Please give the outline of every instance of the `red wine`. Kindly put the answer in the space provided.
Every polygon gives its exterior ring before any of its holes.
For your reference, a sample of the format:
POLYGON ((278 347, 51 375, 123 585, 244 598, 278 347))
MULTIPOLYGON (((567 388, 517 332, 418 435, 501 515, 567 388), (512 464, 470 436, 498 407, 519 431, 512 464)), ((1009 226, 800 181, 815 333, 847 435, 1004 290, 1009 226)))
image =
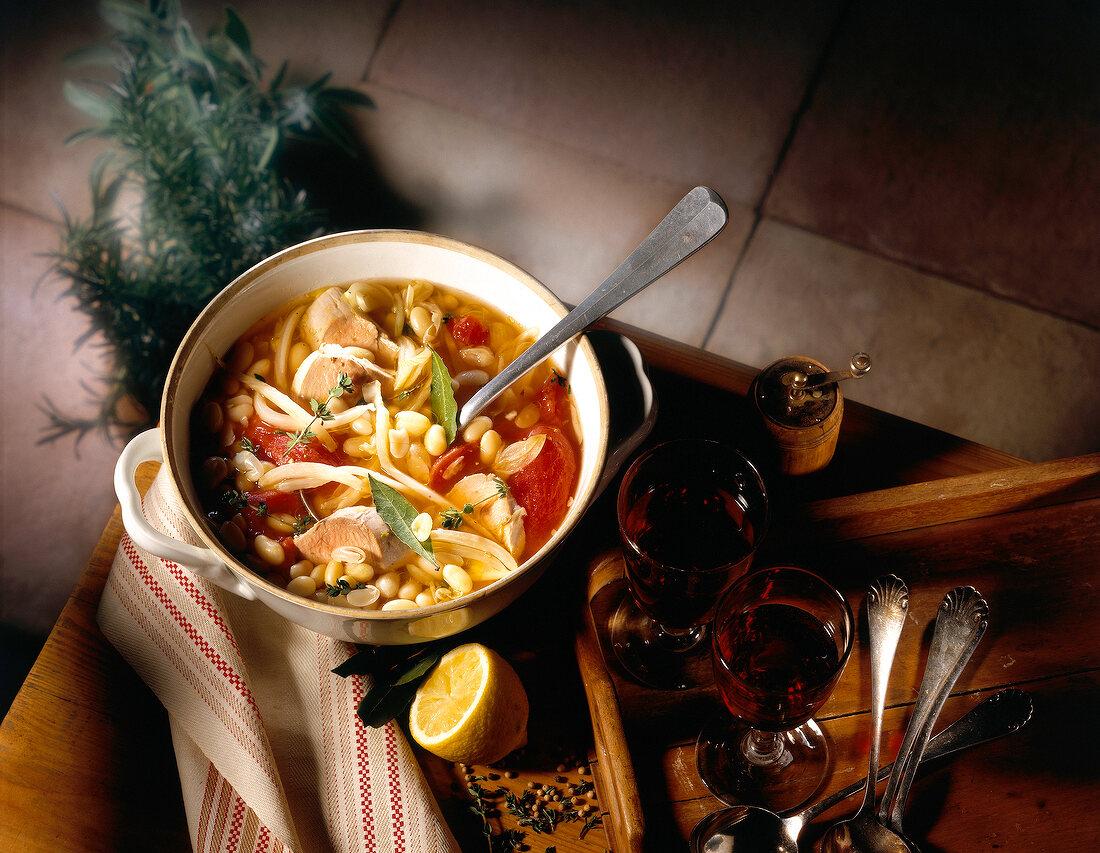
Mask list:
POLYGON ((721 592, 746 569, 753 550, 755 533, 738 496, 718 487, 678 487, 660 484, 642 495, 629 509, 623 522, 625 538, 624 551, 633 594, 638 604, 650 617, 670 628, 690 628, 708 620, 721 592))
POLYGON ((809 720, 828 696, 840 672, 840 654, 828 628, 811 614, 795 606, 776 603, 765 603, 734 614, 716 626, 713 638, 715 649, 715 675, 720 694, 731 712, 757 728, 769 731, 787 731, 809 720))

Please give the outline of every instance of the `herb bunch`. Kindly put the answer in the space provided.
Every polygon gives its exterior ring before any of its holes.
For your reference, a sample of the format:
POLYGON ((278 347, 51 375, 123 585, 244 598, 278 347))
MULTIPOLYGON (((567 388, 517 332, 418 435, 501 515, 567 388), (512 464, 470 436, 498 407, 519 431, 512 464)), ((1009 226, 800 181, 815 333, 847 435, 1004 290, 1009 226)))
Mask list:
POLYGON ((49 398, 43 405, 49 420, 43 442, 74 433, 79 438, 94 428, 137 430, 154 420, 168 368, 184 332, 212 296, 247 268, 278 250, 316 234, 324 225, 323 215, 280 172, 280 156, 291 139, 320 140, 349 152, 354 148, 345 112, 351 106, 372 106, 370 99, 358 91, 328 86, 328 74, 306 85, 287 85, 285 63, 267 80, 260 60, 252 54, 248 31, 241 19, 228 9, 223 24, 201 39, 182 17, 177 0, 104 0, 100 10, 113 31, 112 45, 81 50, 69 58, 76 65, 107 66, 119 75, 111 84, 65 84, 68 100, 95 121, 69 141, 95 136, 113 143, 112 150, 97 161, 90 174, 91 214, 82 220, 62 211, 58 249, 52 256, 52 272, 69 283, 66 292, 92 320, 90 335, 101 331, 113 365, 96 417, 71 417, 49 398), (139 414, 124 414, 126 401, 137 405, 139 414))

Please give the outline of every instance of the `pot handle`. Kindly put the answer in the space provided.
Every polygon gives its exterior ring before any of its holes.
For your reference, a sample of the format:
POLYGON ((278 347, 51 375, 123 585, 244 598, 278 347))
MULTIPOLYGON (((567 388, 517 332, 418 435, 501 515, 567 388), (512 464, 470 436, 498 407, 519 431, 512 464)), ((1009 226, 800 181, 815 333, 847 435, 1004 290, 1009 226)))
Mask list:
POLYGON ((615 478, 625 463, 651 432, 657 416, 657 401, 647 370, 645 360, 636 344, 624 335, 606 330, 589 331, 587 335, 595 350, 603 372, 610 399, 612 424, 607 458, 594 497, 602 493, 615 478))
POLYGON ((237 578, 223 561, 207 548, 195 546, 172 538, 155 529, 147 520, 142 510, 141 497, 135 483, 135 474, 141 464, 148 461, 163 461, 159 428, 152 428, 134 437, 122 451, 114 470, 114 485, 126 531, 138 546, 156 556, 176 563, 227 591, 246 599, 255 599, 255 593, 237 578))

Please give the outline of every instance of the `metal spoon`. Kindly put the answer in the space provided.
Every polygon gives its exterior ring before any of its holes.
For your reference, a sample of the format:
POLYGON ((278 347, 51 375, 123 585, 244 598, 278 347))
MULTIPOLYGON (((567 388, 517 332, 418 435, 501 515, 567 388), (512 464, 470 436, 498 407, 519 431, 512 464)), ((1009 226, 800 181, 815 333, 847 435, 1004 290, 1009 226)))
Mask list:
MULTIPOLYGON (((689 847, 694 853, 798 853, 798 838, 805 826, 818 816, 865 788, 867 779, 853 783, 795 814, 784 818, 763 808, 752 806, 737 806, 721 809, 703 818, 692 830, 689 847)), ((924 758, 931 760, 1013 733, 1027 723, 1033 713, 1033 704, 1029 693, 1010 687, 988 698, 930 740, 927 745, 924 758)), ((891 772, 892 764, 878 770, 877 781, 882 781, 891 772)))
MULTIPOLYGON (((925 717, 910 749, 908 760, 893 795, 893 806, 887 811, 892 788, 889 783, 879 810, 879 819, 904 838, 913 853, 918 853, 918 847, 902 832, 902 817, 915 774, 935 722, 951 691, 988 626, 988 611, 987 604, 972 587, 960 587, 950 592, 940 608, 956 608, 958 622, 950 621, 947 626, 958 632, 957 642, 961 643, 966 635, 965 627, 968 622, 972 632, 961 654, 955 664, 942 680, 938 692, 925 717)), ((936 638, 934 633, 930 656, 935 649, 936 638)), ((953 642, 949 636, 944 642, 953 642)), ((930 678, 926 671, 924 679, 930 678)), ((904 739, 901 750, 906 746, 904 739)))
POLYGON ((822 839, 822 853, 920 853, 911 842, 890 826, 891 805, 899 791, 907 791, 927 743, 927 737, 951 689, 974 650, 987 625, 987 604, 972 587, 957 587, 946 595, 939 608, 928 658, 917 701, 880 805, 877 820, 843 821, 829 828, 822 839))
POLYGON ((607 279, 518 358, 474 394, 462 408, 457 419, 459 429, 466 426, 490 403, 513 383, 549 356, 564 343, 609 313, 680 263, 715 237, 727 223, 728 215, 725 204, 716 192, 706 187, 696 187, 683 198, 651 233, 619 266, 607 279))
POLYGON ((868 779, 863 800, 857 812, 851 819, 836 824, 830 831, 841 837, 859 837, 873 831, 878 826, 875 815, 875 799, 883 713, 890 669, 908 609, 908 587, 897 576, 889 575, 875 581, 867 595, 867 614, 871 654, 871 730, 868 779))

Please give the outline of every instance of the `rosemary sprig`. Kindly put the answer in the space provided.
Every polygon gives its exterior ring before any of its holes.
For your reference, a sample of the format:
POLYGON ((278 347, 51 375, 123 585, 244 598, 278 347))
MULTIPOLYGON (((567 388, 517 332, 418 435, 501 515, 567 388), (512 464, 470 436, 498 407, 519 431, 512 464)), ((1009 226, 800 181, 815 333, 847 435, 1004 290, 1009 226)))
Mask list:
POLYGON ((78 439, 92 429, 136 431, 153 422, 172 356, 191 323, 212 296, 245 269, 286 246, 310 237, 326 226, 325 217, 287 177, 291 142, 326 142, 350 153, 356 144, 347 127, 347 108, 373 105, 363 93, 330 86, 328 74, 306 85, 287 85, 285 65, 267 79, 242 20, 229 10, 221 26, 200 38, 182 16, 178 0, 104 0, 100 10, 112 30, 111 45, 82 50, 68 57, 72 66, 107 65, 118 77, 107 83, 66 83, 65 97, 92 120, 92 126, 70 137, 70 141, 95 137, 111 142, 108 154, 98 160, 90 173, 91 213, 82 219, 64 210, 50 270, 68 285, 65 292, 91 320, 91 331, 77 345, 100 334, 113 366, 94 393, 99 412, 91 417, 69 416, 46 397, 41 407, 48 420, 42 442, 74 434, 78 439))

